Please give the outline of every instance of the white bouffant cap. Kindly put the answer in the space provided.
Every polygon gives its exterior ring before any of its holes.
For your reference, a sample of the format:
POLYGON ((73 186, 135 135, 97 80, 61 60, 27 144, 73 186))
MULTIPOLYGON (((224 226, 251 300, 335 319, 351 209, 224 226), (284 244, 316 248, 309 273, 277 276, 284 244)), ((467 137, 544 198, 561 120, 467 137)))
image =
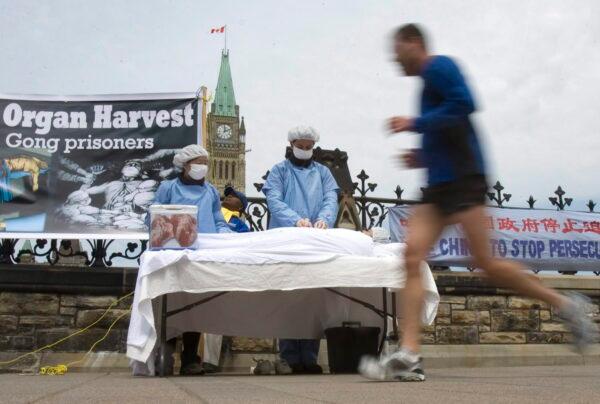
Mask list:
POLYGON ((319 142, 320 136, 315 129, 309 126, 298 126, 291 129, 288 133, 288 141, 292 142, 296 140, 301 140, 299 139, 315 141, 314 142, 319 142))
POLYGON ((175 155, 173 159, 173 165, 178 168, 182 169, 185 163, 198 157, 202 157, 203 156, 208 157, 209 155, 206 149, 199 145, 192 144, 183 148, 177 153, 175 155))

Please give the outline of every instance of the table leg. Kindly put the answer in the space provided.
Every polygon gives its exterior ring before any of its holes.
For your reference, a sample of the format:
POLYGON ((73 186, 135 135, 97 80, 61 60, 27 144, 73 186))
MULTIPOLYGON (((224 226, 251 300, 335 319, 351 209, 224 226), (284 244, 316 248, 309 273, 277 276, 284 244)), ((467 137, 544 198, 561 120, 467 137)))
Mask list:
POLYGON ((383 318, 383 330, 378 350, 378 354, 382 354, 381 353, 383 349, 384 343, 387 337, 388 325, 388 315, 387 292, 387 288, 382 288, 382 292, 383 302, 382 306, 384 315, 383 314, 382 320, 383 318))
POLYGON ((166 370, 166 362, 167 348, 166 333, 167 311, 167 294, 161 296, 161 317, 160 340, 159 363, 159 376, 164 378, 166 370))
POLYGON ((391 292, 392 303, 393 327, 393 334, 397 340, 399 339, 398 324, 397 307, 396 302, 397 296, 395 291, 391 292))

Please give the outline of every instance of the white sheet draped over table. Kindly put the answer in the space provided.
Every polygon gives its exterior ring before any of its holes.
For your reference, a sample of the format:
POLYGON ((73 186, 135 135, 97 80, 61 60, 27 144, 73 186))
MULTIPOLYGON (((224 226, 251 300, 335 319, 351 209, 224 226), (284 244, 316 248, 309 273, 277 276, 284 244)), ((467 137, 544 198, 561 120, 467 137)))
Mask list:
MULTIPOLYGON (((151 300, 168 293, 168 310, 176 309, 222 291, 230 292, 209 302, 168 318, 167 339, 186 331, 194 331, 255 337, 306 338, 322 338, 325 328, 339 326, 344 321, 358 321, 367 326, 382 326, 382 319, 371 311, 325 289, 333 288, 381 308, 382 300, 381 288, 402 289, 405 279, 401 244, 375 245, 371 238, 358 232, 340 229, 321 230, 301 228, 282 228, 262 232, 222 234, 200 234, 197 243, 198 250, 166 251, 147 251, 142 255, 136 286, 127 342, 127 357, 146 364, 152 374, 153 368, 152 353, 157 341, 157 329, 155 322, 159 307, 151 300)), ((427 265, 423 263, 422 268, 426 297, 423 321, 429 325, 434 319, 439 298, 433 277, 427 265)))

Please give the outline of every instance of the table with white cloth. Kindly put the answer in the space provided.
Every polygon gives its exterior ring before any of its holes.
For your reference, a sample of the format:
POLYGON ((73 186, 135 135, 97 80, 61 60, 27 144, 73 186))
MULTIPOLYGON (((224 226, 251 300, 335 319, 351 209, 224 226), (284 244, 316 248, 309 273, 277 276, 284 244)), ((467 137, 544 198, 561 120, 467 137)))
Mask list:
MULTIPOLYGON (((266 338, 322 339, 325 329, 350 321, 359 322, 364 326, 377 326, 383 323, 384 337, 388 318, 392 318, 396 291, 404 286, 403 244, 375 244, 371 237, 358 232, 341 229, 322 230, 303 228, 282 228, 262 232, 223 234, 200 234, 193 250, 175 250, 147 251, 141 256, 127 341, 127 353, 136 374, 154 374, 154 354, 159 346, 163 365, 166 340, 188 331, 266 338)), ((423 263, 421 267, 425 296, 423 322, 430 325, 435 318, 439 297, 433 277, 427 264, 423 263)))

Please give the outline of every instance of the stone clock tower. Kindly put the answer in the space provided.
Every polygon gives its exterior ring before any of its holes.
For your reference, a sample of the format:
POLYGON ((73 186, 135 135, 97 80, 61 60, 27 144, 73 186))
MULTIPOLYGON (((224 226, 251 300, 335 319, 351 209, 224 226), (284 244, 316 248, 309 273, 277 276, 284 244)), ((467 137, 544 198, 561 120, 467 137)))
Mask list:
POLYGON ((207 118, 207 149, 210 155, 210 171, 208 177, 210 182, 217 187, 222 195, 225 186, 230 184, 240 191, 245 192, 245 173, 246 169, 245 158, 245 142, 246 131, 243 117, 240 118, 239 107, 236 103, 229 60, 229 50, 223 50, 221 57, 221 63, 217 85, 214 95, 214 100, 207 118))

